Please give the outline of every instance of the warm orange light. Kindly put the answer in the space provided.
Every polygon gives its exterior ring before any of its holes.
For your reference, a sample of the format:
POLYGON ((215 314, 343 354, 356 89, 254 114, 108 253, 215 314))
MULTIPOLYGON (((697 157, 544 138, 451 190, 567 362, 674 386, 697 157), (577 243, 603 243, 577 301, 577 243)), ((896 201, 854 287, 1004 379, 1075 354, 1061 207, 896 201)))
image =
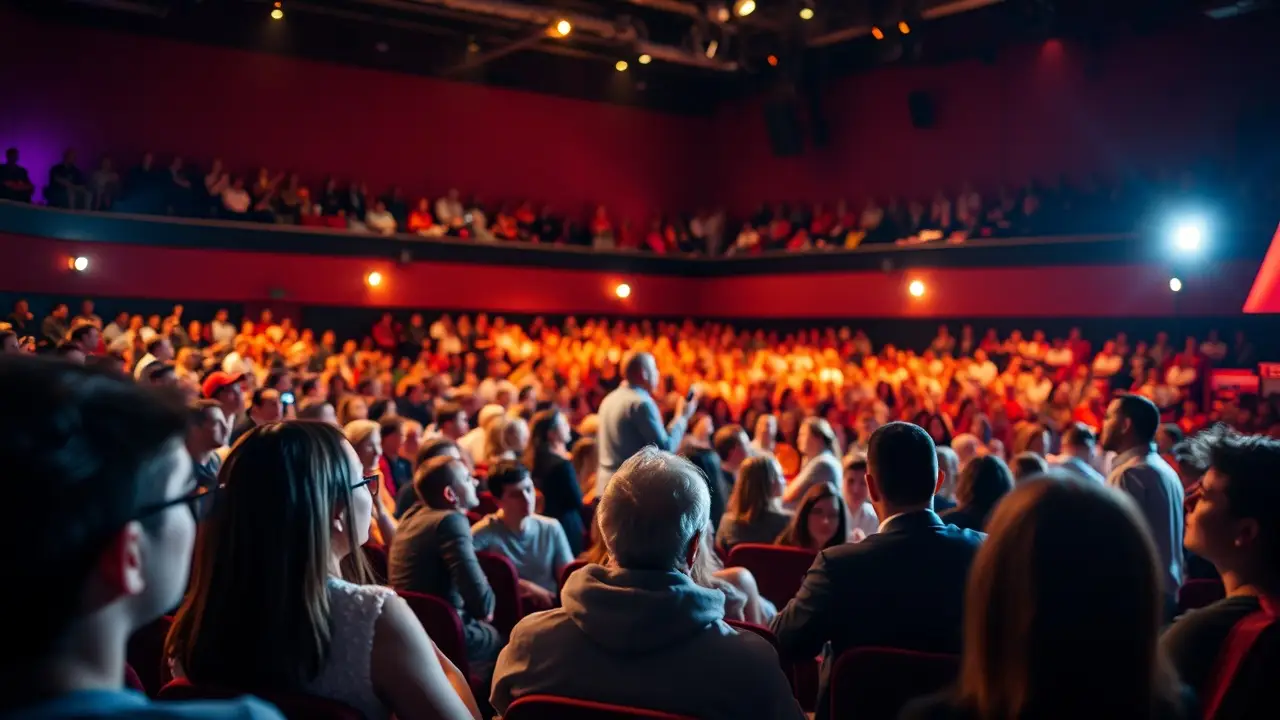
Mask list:
POLYGON ((770 66, 776 67, 779 61, 776 55, 770 55, 767 57, 767 61, 770 66))
POLYGON ((284 14, 283 10, 277 7, 271 11, 270 16, 274 20, 280 20, 284 18, 284 14))
POLYGON ((872 36, 877 40, 884 40, 884 34, 882 30, 877 26, 873 26, 871 30, 872 36))
POLYGON ((376 287, 380 286, 383 280, 383 277, 381 273, 377 271, 371 271, 366 277, 366 283, 371 287, 376 287))
POLYGON ((69 264, 72 269, 79 272, 83 272, 87 270, 89 265, 89 261, 87 257, 79 256, 71 259, 69 264))
POLYGON ((554 27, 555 33, 562 37, 568 36, 572 31, 573 27, 569 20, 565 19, 560 19, 554 27))
POLYGON ((638 58, 638 62, 643 65, 651 64, 653 58, 648 54, 641 54, 638 58))
POLYGON ((615 295, 620 299, 627 299, 631 294, 632 290, 629 284, 625 283, 619 283, 615 289, 615 295))
POLYGON ((910 33, 911 29, 908 23, 904 20, 898 23, 898 28, 901 33, 905 35, 910 33))
POLYGON ((619 60, 615 65, 616 70, 619 72, 624 72, 629 68, 628 63, 624 60, 619 60))
POLYGON ((919 280, 914 280, 909 283, 908 290, 913 297, 921 297, 925 294, 926 288, 925 284, 919 280))
POLYGON ((799 17, 803 20, 807 21, 813 19, 815 13, 813 9, 808 7, 803 7, 799 12, 799 17))

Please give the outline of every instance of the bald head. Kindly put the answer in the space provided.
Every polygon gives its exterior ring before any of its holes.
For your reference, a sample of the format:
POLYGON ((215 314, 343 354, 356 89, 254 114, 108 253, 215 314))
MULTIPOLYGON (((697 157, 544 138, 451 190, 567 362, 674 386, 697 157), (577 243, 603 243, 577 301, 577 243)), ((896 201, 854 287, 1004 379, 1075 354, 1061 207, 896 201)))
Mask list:
POLYGON ((646 352, 633 352, 624 357, 622 366, 625 379, 631 385, 651 390, 656 387, 658 379, 658 372, 656 362, 653 356, 646 352))

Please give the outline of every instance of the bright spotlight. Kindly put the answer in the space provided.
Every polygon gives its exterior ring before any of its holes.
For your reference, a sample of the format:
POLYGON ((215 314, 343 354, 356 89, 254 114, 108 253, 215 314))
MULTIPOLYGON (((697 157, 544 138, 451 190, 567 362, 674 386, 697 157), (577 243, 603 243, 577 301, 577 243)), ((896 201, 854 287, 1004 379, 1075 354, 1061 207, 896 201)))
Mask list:
POLYGON ((767 58, 768 64, 773 67, 777 67, 779 61, 777 55, 770 54, 767 58))
POLYGON ((926 288, 924 283, 919 280, 912 280, 908 286, 908 290, 911 295, 918 298, 924 295, 926 288))
POLYGON ((799 12, 799 17, 803 20, 812 20, 815 14, 813 9, 808 7, 803 7, 799 12))
POLYGON ((562 37, 568 36, 572 32, 573 27, 570 21, 566 19, 560 19, 556 24, 554 28, 557 34, 562 37))
POLYGON ((879 40, 883 40, 885 36, 883 31, 877 26, 872 26, 871 33, 874 39, 879 40))
POLYGON ((908 23, 904 20, 898 23, 898 28, 901 34, 906 35, 910 33, 911 29, 908 23))
POLYGON ((648 54, 641 54, 638 58, 638 62, 643 65, 651 64, 653 58, 648 54))
POLYGON ((274 7, 270 13, 270 17, 274 20, 278 21, 284 19, 284 14, 283 10, 279 7, 274 7))
POLYGON ((1173 241, 1177 250, 1186 253, 1194 253, 1201 250, 1204 242, 1206 232, 1204 222, 1198 219, 1179 221, 1173 228, 1173 241))
POLYGON ((631 294, 631 287, 626 283, 619 283, 615 289, 615 295, 621 299, 627 299, 631 294))
POLYGON ((89 265, 89 261, 87 257, 81 256, 77 256, 71 262, 71 266, 75 271, 82 272, 86 271, 89 265))
POLYGON ((1174 277, 1169 280, 1169 287, 1171 291, 1176 293, 1181 291, 1183 285, 1181 279, 1174 277))
POLYGON ((625 72, 629 67, 628 63, 624 60, 619 60, 615 65, 616 70, 619 72, 625 72))
POLYGON ((734 11, 737 16, 742 17, 748 16, 756 10, 756 4, 755 0, 737 0, 734 5, 734 11))
POLYGON ((366 283, 371 287, 379 287, 383 280, 383 277, 381 273, 377 271, 371 271, 366 277, 366 283))

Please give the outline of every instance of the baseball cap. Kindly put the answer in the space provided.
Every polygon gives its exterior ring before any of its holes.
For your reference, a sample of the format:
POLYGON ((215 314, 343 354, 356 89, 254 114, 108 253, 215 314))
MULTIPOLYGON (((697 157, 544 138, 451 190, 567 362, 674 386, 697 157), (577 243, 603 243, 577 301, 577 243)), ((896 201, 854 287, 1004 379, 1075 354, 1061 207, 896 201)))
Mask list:
POLYGON ((202 393, 204 397, 211 398, 219 391, 227 386, 240 382, 243 377, 243 374, 233 374, 222 371, 216 371, 207 376, 202 385, 202 393))

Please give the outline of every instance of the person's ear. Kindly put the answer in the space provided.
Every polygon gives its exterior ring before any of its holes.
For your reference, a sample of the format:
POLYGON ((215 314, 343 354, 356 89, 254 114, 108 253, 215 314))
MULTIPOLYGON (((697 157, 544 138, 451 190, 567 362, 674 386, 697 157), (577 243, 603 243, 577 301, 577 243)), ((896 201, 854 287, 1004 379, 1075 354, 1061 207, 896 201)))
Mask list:
POLYGON ((335 509, 335 513, 331 519, 331 528, 332 532, 339 534, 343 533, 345 528, 344 513, 341 509, 335 509))
POLYGON ((934 495, 940 493, 942 489, 946 479, 946 474, 944 470, 940 468, 938 474, 937 480, 935 484, 934 495))
POLYGON ((444 501, 451 507, 456 507, 458 504, 458 495, 452 486, 446 486, 442 493, 444 501))
POLYGON ((133 521, 126 524, 121 530, 111 537, 99 561, 100 578, 108 596, 112 599, 121 596, 133 596, 141 594, 146 587, 141 546, 143 531, 139 522, 133 521))
POLYGON ((1233 544, 1237 547, 1251 546, 1256 544, 1259 537, 1260 529, 1257 520, 1252 518, 1245 518, 1238 522, 1236 536, 1233 544))
POLYGON ((880 503, 882 500, 882 496, 878 484, 878 480, 869 472, 865 474, 865 479, 870 499, 874 503, 880 503))
POLYGON ((696 533, 690 541, 685 553, 687 566, 690 570, 694 567, 701 550, 701 539, 702 533, 696 533))

